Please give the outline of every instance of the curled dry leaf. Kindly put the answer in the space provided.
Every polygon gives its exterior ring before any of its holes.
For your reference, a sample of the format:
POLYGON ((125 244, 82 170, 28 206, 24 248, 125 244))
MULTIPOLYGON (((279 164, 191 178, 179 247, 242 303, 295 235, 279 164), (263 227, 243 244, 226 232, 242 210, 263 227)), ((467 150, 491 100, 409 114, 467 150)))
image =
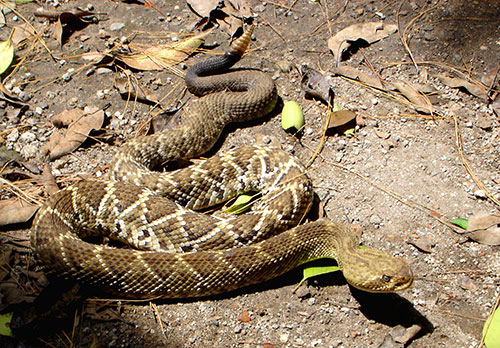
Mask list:
POLYGON ((396 32, 397 30, 397 25, 393 24, 387 24, 383 22, 367 22, 365 23, 355 24, 343 29, 328 40, 328 47, 337 58, 353 43, 358 40, 363 40, 370 44, 378 41, 396 32))
POLYGON ((0 226, 12 224, 24 223, 30 220, 38 209, 40 207, 37 205, 28 204, 16 198, 0 201, 0 226))
POLYGON ((243 19, 252 17, 252 14, 246 0, 187 0, 187 3, 191 10, 197 15, 202 18, 196 26, 200 26, 205 24, 212 25, 216 24, 220 27, 222 31, 226 32, 232 36, 243 26, 243 19))
POLYGON ((54 33, 59 44, 62 46, 64 42, 74 31, 84 29, 89 23, 98 22, 98 14, 80 9, 81 8, 75 8, 62 11, 52 10, 47 10, 43 8, 40 8, 33 14, 37 17, 47 18, 50 20, 56 21, 56 25, 54 33))
POLYGON ((486 100, 487 96, 488 87, 485 86, 479 83, 473 83, 464 79, 456 77, 450 77, 440 73, 437 77, 441 82, 451 88, 460 88, 464 89, 475 96, 486 100))
POLYGON ((302 66, 301 71, 302 75, 301 84, 301 88, 304 90, 306 97, 319 99, 328 105, 330 99, 333 100, 334 92, 329 82, 325 76, 320 72, 312 68, 306 66, 302 66))
POLYGON ((469 218, 467 228, 468 236, 473 240, 482 244, 491 245, 500 245, 500 214, 492 214, 482 212, 475 214, 469 218))
POLYGON ((399 91, 411 104, 412 107, 419 112, 426 114, 431 114, 434 108, 432 104, 428 98, 424 96, 424 94, 417 88, 409 83, 402 81, 396 81, 392 83, 394 89, 399 91))
POLYGON ((173 44, 159 45, 160 46, 151 47, 141 51, 137 49, 136 53, 124 55, 125 54, 116 54, 116 58, 118 59, 133 69, 142 70, 162 70, 168 67, 176 64, 182 61, 199 48, 199 47, 204 41, 205 36, 210 32, 204 32, 204 33, 194 36, 173 44))
POLYGON ((83 110, 75 109, 65 110, 52 118, 52 122, 57 128, 68 127, 63 137, 57 132, 53 132, 47 145, 43 147, 42 154, 49 154, 49 158, 52 160, 59 158, 75 150, 85 141, 92 130, 97 130, 101 128, 104 121, 104 111, 100 110, 89 113, 85 113, 83 110))

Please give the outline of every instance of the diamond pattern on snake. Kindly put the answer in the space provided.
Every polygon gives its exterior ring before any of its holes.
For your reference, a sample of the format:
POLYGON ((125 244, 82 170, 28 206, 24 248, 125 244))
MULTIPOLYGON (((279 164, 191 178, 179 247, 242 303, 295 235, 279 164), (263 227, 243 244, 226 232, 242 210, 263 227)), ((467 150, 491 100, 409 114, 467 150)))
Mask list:
POLYGON ((63 189, 49 198, 37 213, 32 230, 31 244, 36 257, 49 275, 74 279, 120 297, 129 298, 177 298, 198 297, 222 293, 268 280, 311 260, 326 257, 336 259, 348 283, 357 288, 374 292, 387 292, 405 289, 412 284, 412 274, 405 262, 380 250, 359 248, 359 240, 345 225, 324 219, 300 224, 310 208, 313 196, 312 183, 303 165, 294 157, 281 149, 255 146, 246 146, 215 155, 186 168, 164 173, 151 170, 164 162, 200 157, 212 147, 228 123, 245 121, 263 116, 275 107, 278 95, 274 81, 263 72, 255 70, 230 70, 246 50, 254 27, 233 42, 226 54, 197 63, 189 68, 185 79, 188 89, 199 98, 190 104, 177 127, 162 133, 132 139, 118 150, 111 164, 109 181, 84 181, 63 189), (260 197, 246 213, 238 215, 210 216, 197 211, 223 203, 244 192, 259 192, 260 197), (115 243, 95 244, 94 240, 108 238, 115 243), (116 242, 127 247, 117 247, 116 242))

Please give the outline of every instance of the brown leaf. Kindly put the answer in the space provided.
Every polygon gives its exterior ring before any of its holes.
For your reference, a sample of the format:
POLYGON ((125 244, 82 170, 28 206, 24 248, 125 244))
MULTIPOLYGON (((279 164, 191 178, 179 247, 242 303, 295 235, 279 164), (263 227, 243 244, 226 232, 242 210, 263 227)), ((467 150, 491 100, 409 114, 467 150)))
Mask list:
POLYGON ((473 83, 464 79, 456 77, 450 77, 440 73, 437 77, 441 82, 451 88, 462 88, 466 90, 473 95, 480 98, 485 99, 487 98, 488 87, 478 83, 473 83))
POLYGON ((412 103, 412 107, 413 107, 418 111, 423 113, 430 114, 433 109, 434 109, 431 103, 428 98, 424 97, 424 93, 420 92, 416 87, 411 85, 411 84, 404 81, 396 81, 391 84, 397 90, 412 103))
POLYGON ((16 198, 5 200, 0 201, 0 226, 11 224, 23 223, 29 221, 33 216, 40 206, 36 205, 28 204, 16 198))
POLYGON ((432 247, 434 243, 432 242, 431 238, 427 236, 423 236, 423 237, 416 238, 407 242, 410 244, 414 246, 419 250, 423 252, 430 253, 432 252, 432 247))
POLYGON ((37 182, 43 185, 45 189, 46 192, 50 195, 54 194, 55 192, 59 191, 56 181, 53 175, 50 167, 48 163, 45 163, 42 174, 38 176, 37 182))
POLYGON ((191 10, 202 19, 196 26, 200 26, 205 24, 212 25, 216 25, 220 26, 221 30, 233 36, 239 28, 243 27, 243 19, 252 17, 252 14, 246 0, 227 0, 223 1, 217 0, 187 0, 187 3, 191 10), (218 11, 218 15, 214 15, 214 11, 218 11))
POLYGON ((3 85, 2 81, 0 81, 0 99, 2 99, 13 104, 18 105, 27 106, 29 105, 21 101, 18 97, 14 95, 3 85))
POLYGON ((62 47, 63 45, 63 36, 64 32, 62 23, 61 22, 60 18, 58 18, 57 22, 56 22, 54 31, 54 35, 59 45, 59 47, 62 47))
POLYGON ((70 110, 66 110, 55 116, 52 121, 55 126, 58 127, 68 126, 65 135, 61 136, 58 132, 53 132, 48 143, 43 150, 44 154, 49 153, 49 158, 52 160, 59 158, 77 149, 86 139, 91 131, 100 129, 104 121, 104 111, 100 110, 89 113, 85 113, 83 110, 75 109, 70 110))
POLYGON ((341 66, 333 68, 331 72, 334 76, 337 75, 348 77, 348 78, 362 82, 370 86, 378 89, 385 90, 385 86, 382 83, 380 79, 372 75, 367 74, 351 66, 343 65, 345 66, 341 66))
POLYGON ((351 122, 356 119, 356 113, 352 111, 348 110, 338 110, 340 111, 336 111, 332 112, 331 116, 329 121, 328 128, 337 127, 343 126, 351 122))
POLYGON ((500 245, 500 215, 496 214, 492 214, 482 212, 475 214, 470 218, 469 218, 467 227, 468 235, 471 239, 478 242, 482 244, 491 245, 500 245))
POLYGON ((319 99, 328 104, 330 98, 333 98, 334 93, 328 81, 323 74, 316 70, 312 68, 306 66, 302 66, 301 71, 302 75, 301 84, 301 88, 304 90, 306 97, 319 99))
MULTIPOLYGON (((168 44, 151 47, 144 50, 135 49, 136 52, 132 54, 116 54, 116 58, 120 60, 131 68, 139 70, 162 70, 167 67, 172 66, 182 61, 195 51, 204 41, 205 36, 210 32, 205 32, 198 35, 194 36, 173 44, 168 44)), ((135 48, 131 45, 131 49, 135 48)))
POLYGON ((188 5, 195 14, 201 17, 208 17, 210 16, 210 12, 218 8, 219 0, 187 0, 188 5))
POLYGON ((340 55, 354 42, 360 39, 365 41, 369 44, 376 42, 396 32, 397 30, 397 25, 393 24, 387 24, 383 22, 365 22, 367 23, 354 24, 340 31, 328 40, 328 46, 334 56, 340 55))

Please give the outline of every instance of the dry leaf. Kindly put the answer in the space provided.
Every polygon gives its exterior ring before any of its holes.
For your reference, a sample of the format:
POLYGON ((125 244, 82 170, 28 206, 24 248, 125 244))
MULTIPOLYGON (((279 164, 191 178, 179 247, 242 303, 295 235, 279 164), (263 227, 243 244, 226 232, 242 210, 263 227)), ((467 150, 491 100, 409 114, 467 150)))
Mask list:
POLYGON ((18 97, 14 95, 8 90, 5 87, 1 81, 0 82, 0 99, 2 99, 14 105, 28 106, 29 105, 21 101, 18 97))
MULTIPOLYGON (((301 84, 301 88, 304 90, 306 97, 319 99, 328 104, 331 97, 333 100, 334 92, 330 84, 323 74, 316 70, 306 66, 302 66, 301 71, 302 75, 301 84)), ((331 104, 334 101, 330 101, 331 104)))
POLYGON ((176 64, 182 61, 195 51, 204 41, 205 36, 208 35, 208 31, 173 44, 169 44, 151 47, 138 53, 126 55, 122 54, 116 54, 116 58, 120 60, 131 68, 139 70, 161 70, 165 68, 176 64))
POLYGON ((482 244, 491 245, 500 245, 500 215, 496 214, 491 214, 483 212, 475 214, 468 220, 467 230, 469 238, 482 244))
POLYGON ((75 31, 84 29, 89 23, 97 22, 98 14, 77 8, 70 9, 62 11, 52 10, 47 10, 43 8, 40 8, 33 13, 37 17, 42 17, 47 18, 50 20, 56 21, 56 27, 54 31, 54 34, 61 47, 68 37, 75 31))
POLYGON ((328 128, 336 127, 340 127, 345 125, 351 122, 356 119, 356 113, 352 111, 348 110, 338 110, 340 111, 336 111, 332 112, 331 116, 329 121, 328 128))
POLYGON ((470 93, 479 98, 486 99, 487 95, 488 87, 484 86, 481 84, 476 84, 461 78, 455 77, 451 77, 441 74, 437 75, 437 77, 441 82, 451 88, 462 88, 466 90, 470 93))
POLYGON ((34 205, 28 204, 16 198, 5 200, 0 201, 0 226, 12 224, 24 223, 30 220, 38 209, 39 207, 38 205, 34 205))
POLYGON ((187 0, 187 3, 191 10, 197 15, 202 18, 197 26, 205 25, 210 26, 216 25, 220 27, 222 31, 226 32, 233 37, 238 30, 243 27, 243 20, 252 17, 252 14, 246 0, 187 0))
POLYGON ((367 22, 365 23, 355 24, 343 29, 328 40, 328 46, 334 56, 341 56, 344 51, 354 42, 361 39, 365 41, 369 44, 376 42, 396 32, 397 30, 397 25, 393 24, 387 24, 383 22, 367 22))
POLYGON ((344 76, 349 78, 355 80, 362 82, 372 87, 379 89, 384 90, 385 88, 380 79, 374 76, 365 73, 351 66, 340 66, 332 69, 331 73, 335 76, 339 75, 340 76, 344 76))
POLYGON ((415 87, 409 83, 402 81, 396 81, 391 84, 394 89, 399 91, 407 99, 411 102, 413 108, 419 112, 423 113, 428 114, 432 113, 433 109, 434 109, 429 99, 425 97, 423 93, 422 93, 415 87))
POLYGON ((219 4, 219 0, 187 0, 187 3, 191 10, 196 14, 201 17, 210 17, 210 12, 217 9, 219 4))
POLYGON ((42 174, 37 177, 37 182, 42 185, 44 186, 46 192, 50 195, 54 194, 55 192, 59 191, 56 181, 53 175, 49 164, 45 163, 42 174))
POLYGON ((414 246, 418 249, 423 252, 430 253, 432 252, 432 247, 434 244, 431 239, 431 238, 427 236, 424 236, 417 239, 414 239, 410 241, 408 241, 408 244, 410 244, 414 246))
POLYGON ((85 141, 92 130, 97 130, 101 128, 104 121, 104 111, 100 110, 89 113, 86 113, 82 110, 76 109, 65 110, 52 118, 52 123, 59 128, 66 126, 68 127, 64 136, 62 136, 57 132, 53 132, 48 142, 42 151, 45 154, 49 153, 49 158, 52 160, 59 158, 75 150, 85 141))

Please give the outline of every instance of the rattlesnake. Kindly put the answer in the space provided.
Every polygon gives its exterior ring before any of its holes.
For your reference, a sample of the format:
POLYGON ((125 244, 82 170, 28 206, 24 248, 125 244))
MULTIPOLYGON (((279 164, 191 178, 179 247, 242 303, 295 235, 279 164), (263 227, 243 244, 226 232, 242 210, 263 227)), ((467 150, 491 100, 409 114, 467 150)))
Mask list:
POLYGON ((246 146, 215 155, 189 167, 166 173, 152 172, 152 168, 169 161, 199 156, 211 148, 227 123, 246 120, 264 115, 274 108, 277 98, 276 86, 267 74, 254 70, 226 71, 245 51, 251 36, 251 29, 232 44, 227 54, 195 65, 188 70, 186 81, 189 89, 197 95, 206 95, 193 102, 177 127, 164 133, 135 138, 121 147, 111 165, 110 181, 84 181, 64 189, 50 197, 38 212, 33 225, 31 242, 35 255, 49 274, 77 280, 122 297, 141 298, 168 298, 197 297, 221 293, 270 279, 308 261, 323 257, 335 258, 348 282, 355 287, 369 291, 393 291, 407 288, 412 282, 412 274, 405 262, 379 250, 359 248, 357 237, 344 225, 324 219, 297 226, 307 213, 313 198, 312 184, 304 167, 292 156, 276 147, 246 146), (237 215, 222 214, 211 216, 195 212, 224 202, 238 194, 249 191, 261 193, 248 213, 237 215))

